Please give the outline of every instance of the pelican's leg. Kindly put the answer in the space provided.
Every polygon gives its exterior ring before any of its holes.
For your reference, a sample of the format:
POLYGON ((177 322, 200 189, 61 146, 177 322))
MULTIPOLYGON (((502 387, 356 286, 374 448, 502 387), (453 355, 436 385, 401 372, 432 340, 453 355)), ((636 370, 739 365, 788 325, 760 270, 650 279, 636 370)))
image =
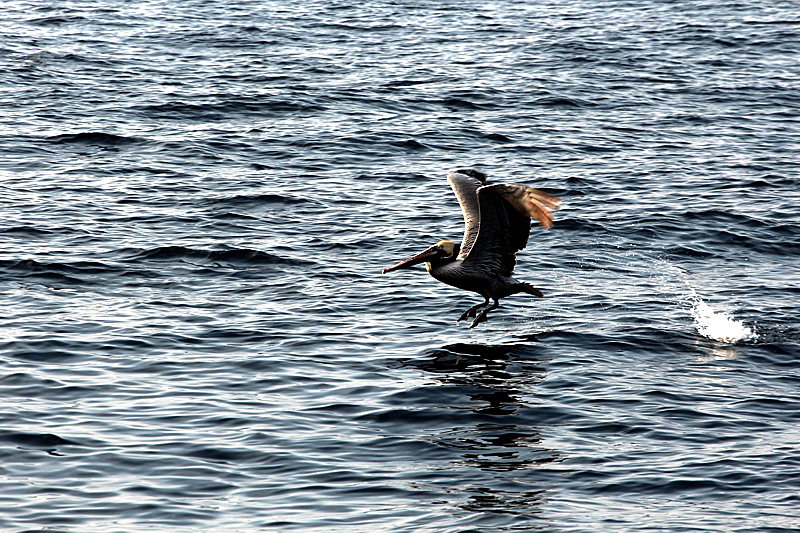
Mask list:
POLYGON ((487 317, 488 312, 496 309, 499 305, 499 301, 495 297, 494 302, 491 306, 484 309, 480 312, 472 323, 469 329, 473 328, 480 323, 488 320, 487 317))
POLYGON ((461 315, 461 317, 456 321, 459 322, 468 318, 472 318, 476 316, 476 311, 481 307, 483 307, 489 304, 489 297, 485 296, 483 302, 475 305, 471 307, 461 315))

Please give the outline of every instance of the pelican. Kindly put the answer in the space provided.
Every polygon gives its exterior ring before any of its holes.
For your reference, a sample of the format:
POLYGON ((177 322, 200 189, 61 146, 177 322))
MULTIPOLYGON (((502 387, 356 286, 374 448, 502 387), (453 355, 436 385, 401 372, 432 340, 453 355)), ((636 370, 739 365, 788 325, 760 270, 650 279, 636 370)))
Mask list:
POLYGON ((473 318, 470 329, 486 320, 488 313, 499 306, 499 299, 518 293, 526 293, 540 298, 544 295, 529 283, 517 281, 512 275, 516 262, 516 252, 526 247, 531 227, 531 218, 536 219, 546 231, 553 226, 552 212, 558 211, 560 200, 543 192, 525 186, 501 184, 486 185, 486 174, 473 169, 459 169, 449 174, 448 181, 460 204, 465 222, 465 232, 460 245, 449 241, 441 241, 422 252, 383 270, 383 274, 425 262, 427 270, 435 279, 455 287, 480 294, 485 301, 470 307, 457 321, 473 318), (490 298, 494 302, 489 306, 490 298))

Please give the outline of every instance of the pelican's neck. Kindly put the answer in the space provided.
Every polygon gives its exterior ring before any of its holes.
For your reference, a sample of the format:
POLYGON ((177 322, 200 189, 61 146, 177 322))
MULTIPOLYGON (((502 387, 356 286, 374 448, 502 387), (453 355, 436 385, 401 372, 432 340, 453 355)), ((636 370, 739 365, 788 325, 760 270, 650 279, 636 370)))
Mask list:
POLYGON ((428 262, 424 263, 429 274, 435 278, 441 280, 441 276, 455 266, 455 264, 460 261, 454 256, 449 258, 437 259, 434 263, 428 262))

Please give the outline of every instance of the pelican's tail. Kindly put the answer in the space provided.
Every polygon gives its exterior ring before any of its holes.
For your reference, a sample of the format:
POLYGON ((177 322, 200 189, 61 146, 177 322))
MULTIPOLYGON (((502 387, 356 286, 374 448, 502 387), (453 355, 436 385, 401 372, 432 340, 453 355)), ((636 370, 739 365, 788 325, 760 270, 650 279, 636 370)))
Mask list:
POLYGON ((543 296, 542 292, 531 285, 527 283, 523 282, 520 285, 522 289, 522 292, 533 295, 541 299, 543 296))
POLYGON ((543 295, 542 292, 534 287, 530 284, 525 282, 518 282, 508 288, 508 291, 500 297, 504 297, 519 293, 526 293, 537 297, 542 299, 543 295))

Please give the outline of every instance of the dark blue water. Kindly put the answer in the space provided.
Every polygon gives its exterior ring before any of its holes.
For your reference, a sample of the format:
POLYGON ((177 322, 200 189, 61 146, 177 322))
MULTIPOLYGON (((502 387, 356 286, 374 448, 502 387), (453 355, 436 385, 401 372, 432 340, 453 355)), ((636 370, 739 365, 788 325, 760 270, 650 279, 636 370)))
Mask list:
POLYGON ((5 1, 0 32, 0 295, 0 528, 4 531, 162 531, 443 532, 558 531, 782 532, 800 530, 800 19, 796 2, 516 2, 369 2, 355 5, 307 1, 142 1, 28 2, 5 1), (455 319, 480 297, 440 284, 420 269, 381 276, 380 270, 443 239, 459 241, 464 222, 445 178, 450 169, 478 167, 496 181, 540 187, 564 200, 551 232, 534 227, 528 249, 519 255, 516 276, 541 288, 546 298, 510 297, 473 331, 455 319))

